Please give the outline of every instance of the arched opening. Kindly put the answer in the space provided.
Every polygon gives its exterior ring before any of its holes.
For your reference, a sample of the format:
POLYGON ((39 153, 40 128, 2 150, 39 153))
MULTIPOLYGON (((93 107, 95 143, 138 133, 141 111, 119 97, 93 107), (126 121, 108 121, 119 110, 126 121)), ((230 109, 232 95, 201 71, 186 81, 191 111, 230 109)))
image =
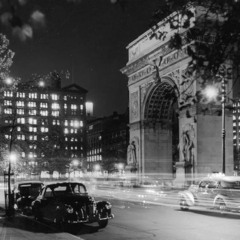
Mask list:
POLYGON ((169 81, 163 81, 157 85, 151 90, 145 103, 144 118, 144 165, 145 173, 166 174, 172 177, 175 173, 175 165, 176 161, 179 161, 179 151, 178 147, 179 141, 179 123, 178 112, 177 89, 173 82, 169 81))

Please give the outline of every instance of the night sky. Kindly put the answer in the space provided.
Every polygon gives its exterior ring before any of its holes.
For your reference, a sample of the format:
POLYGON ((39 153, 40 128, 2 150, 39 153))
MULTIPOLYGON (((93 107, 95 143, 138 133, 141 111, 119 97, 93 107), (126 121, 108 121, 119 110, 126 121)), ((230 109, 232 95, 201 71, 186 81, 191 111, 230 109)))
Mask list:
POLYGON ((10 41, 10 47, 15 53, 14 62, 11 71, 12 75, 20 77, 24 80, 28 80, 32 74, 46 74, 54 70, 61 71, 69 71, 73 74, 70 81, 63 81, 62 85, 65 86, 72 83, 76 83, 89 91, 87 99, 94 103, 94 116, 105 116, 110 115, 114 111, 121 113, 125 112, 128 106, 128 98, 127 77, 121 74, 120 70, 127 62, 127 53, 126 46, 149 28, 150 21, 154 10, 157 8, 159 0, 126 0, 124 8, 118 4, 111 4, 109 0, 84 0, 79 4, 71 4, 65 0, 31 0, 31 4, 36 4, 45 13, 46 21, 46 26, 35 31, 32 39, 22 42, 8 34, 10 41))

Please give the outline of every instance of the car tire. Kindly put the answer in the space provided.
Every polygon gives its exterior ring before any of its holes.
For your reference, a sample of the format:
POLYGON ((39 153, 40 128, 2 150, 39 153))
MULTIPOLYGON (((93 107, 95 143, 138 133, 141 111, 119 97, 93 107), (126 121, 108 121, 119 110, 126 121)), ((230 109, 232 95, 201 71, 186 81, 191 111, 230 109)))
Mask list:
POLYGON ((34 215, 34 219, 37 221, 41 222, 43 219, 41 214, 40 211, 35 211, 33 215, 34 215))
POLYGON ((65 231, 66 229, 66 224, 63 219, 54 219, 54 223, 55 223, 57 228, 61 231, 65 231))
POLYGON ((181 198, 180 201, 180 208, 182 211, 186 211, 190 209, 189 208, 188 204, 187 204, 185 199, 183 198, 181 198))
POLYGON ((99 219, 98 224, 100 228, 105 228, 108 224, 108 219, 104 219, 106 220, 100 220, 99 219))
POLYGON ((223 199, 218 199, 215 204, 215 208, 220 211, 221 215, 222 214, 226 212, 226 205, 223 199))

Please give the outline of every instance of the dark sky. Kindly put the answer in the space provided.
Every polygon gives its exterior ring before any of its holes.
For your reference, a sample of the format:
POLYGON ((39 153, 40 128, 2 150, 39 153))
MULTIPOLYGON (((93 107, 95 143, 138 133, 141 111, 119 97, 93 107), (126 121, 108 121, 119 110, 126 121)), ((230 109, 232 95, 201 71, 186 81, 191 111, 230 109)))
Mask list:
MULTIPOLYGON (((72 81, 78 84, 89 91, 88 96, 88 100, 94 102, 94 115, 99 116, 111 115, 114 110, 120 113, 124 113, 128 106, 128 98, 127 77, 121 74, 120 70, 127 62, 127 53, 126 46, 140 35, 147 30, 150 22, 153 11, 157 8, 159 0, 126 0, 124 8, 117 4, 111 4, 109 0, 84 0, 79 4, 76 5, 68 3, 67 0, 31 0, 31 4, 38 3, 38 7, 46 14, 46 27, 35 31, 33 39, 22 42, 14 38, 10 37, 10 48, 15 52, 14 63, 11 69, 14 76, 18 76, 27 80, 33 73, 42 74, 46 74, 54 70, 61 71, 69 70, 72 74, 72 81)), ((64 81, 63 86, 72 83, 64 81)))

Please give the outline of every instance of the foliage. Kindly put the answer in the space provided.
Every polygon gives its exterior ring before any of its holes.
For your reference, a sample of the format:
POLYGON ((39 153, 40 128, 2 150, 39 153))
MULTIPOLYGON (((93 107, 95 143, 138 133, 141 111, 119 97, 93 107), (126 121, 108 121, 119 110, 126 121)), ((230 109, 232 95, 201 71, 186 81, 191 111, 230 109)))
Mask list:
POLYGON ((2 80, 6 78, 9 74, 9 69, 13 62, 14 53, 13 51, 9 49, 9 41, 4 34, 0 34, 0 74, 1 86, 2 84, 2 80))
POLYGON ((196 74, 196 79, 199 80, 199 83, 204 85, 210 78, 216 77, 217 74, 226 74, 221 71, 222 64, 226 62, 226 60, 231 60, 235 66, 239 66, 240 56, 240 52, 238 50, 240 46, 240 19, 239 15, 240 11, 240 1, 236 0, 170 0, 159 0, 159 6, 152 19, 151 26, 153 33, 152 37, 156 37, 157 26, 159 21, 164 20, 169 23, 172 30, 177 30, 175 34, 171 38, 169 46, 173 49, 181 49, 184 45, 188 45, 188 53, 192 58, 189 64, 188 73, 190 75, 196 74), (200 6, 201 11, 193 10, 195 6, 200 6), (190 28, 191 23, 196 26, 190 28), (194 46, 189 43, 195 43, 194 46), (171 14, 175 11, 175 15, 171 14), (185 29, 185 34, 182 33, 185 29), (194 17, 198 14, 197 18, 194 17))

